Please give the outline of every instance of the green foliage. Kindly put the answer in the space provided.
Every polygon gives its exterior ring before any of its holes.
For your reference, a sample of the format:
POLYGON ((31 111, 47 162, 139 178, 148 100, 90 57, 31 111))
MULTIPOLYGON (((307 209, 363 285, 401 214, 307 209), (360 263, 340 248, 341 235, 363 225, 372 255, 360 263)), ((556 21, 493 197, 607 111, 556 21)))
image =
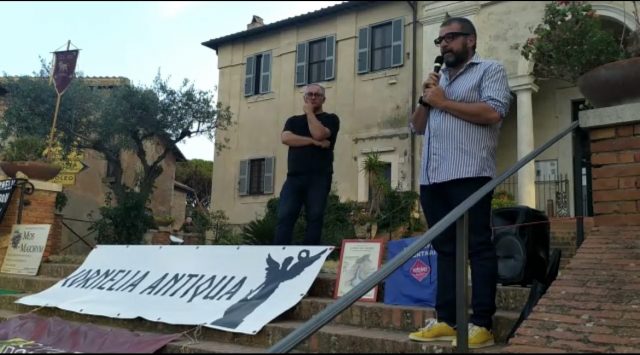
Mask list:
POLYGON ((375 218, 381 213, 381 205, 383 202, 385 194, 390 190, 389 182, 385 180, 384 173, 385 162, 381 161, 379 158, 379 154, 374 152, 367 154, 366 158, 363 162, 362 170, 367 173, 369 190, 371 192, 369 202, 369 214, 375 218))
POLYGON ((39 137, 33 136, 22 136, 9 141, 4 149, 2 149, 2 156, 1 160, 6 161, 41 161, 45 159, 43 154, 47 146, 47 142, 39 137))
POLYGON ((191 215, 193 224, 193 232, 203 234, 211 228, 212 224, 210 216, 208 211, 200 208, 196 208, 191 211, 191 215))
MULTIPOLYGON (((349 214, 351 210, 349 203, 342 203, 334 192, 331 192, 328 197, 323 226, 322 235, 322 241, 323 245, 329 245, 340 246, 343 238, 351 238, 354 234, 353 224, 349 221, 349 214)), ((279 202, 279 198, 273 198, 268 201, 264 217, 253 221, 243 228, 242 234, 245 243, 257 245, 271 245, 275 234, 275 229, 277 222, 277 210, 279 202)), ((293 238, 293 244, 299 244, 303 241, 306 228, 306 220, 304 208, 294 227, 293 238)))
POLYGON ((410 226, 415 223, 411 217, 415 204, 419 197, 418 193, 414 191, 403 191, 389 190, 385 196, 381 210, 381 214, 377 220, 378 226, 381 229, 394 229, 401 226, 410 226))
POLYGON ((534 31, 535 37, 529 38, 522 48, 521 54, 527 59, 535 62, 533 74, 539 78, 550 78, 564 80, 574 84, 580 76, 594 68, 607 63, 619 60, 625 57, 624 49, 619 46, 612 33, 602 29, 600 20, 590 4, 574 1, 554 1, 546 5, 542 23, 537 26, 534 31))
POLYGON ((61 191, 56 194, 55 204, 55 208, 57 212, 61 212, 67 204, 68 200, 68 196, 62 191, 61 191))
POLYGON ((146 207, 148 201, 145 195, 132 190, 127 190, 118 205, 112 206, 112 201, 111 194, 107 194, 104 206, 100 208, 101 219, 93 223, 89 230, 97 230, 97 243, 102 244, 141 244, 145 232, 155 224, 152 215, 146 207))
POLYGON ((188 208, 194 208, 199 201, 205 209, 209 204, 211 194, 213 165, 213 161, 202 160, 198 159, 195 159, 184 162, 178 162, 176 166, 176 180, 194 189, 196 193, 196 196, 188 196, 188 208))
POLYGON ((494 193, 491 203, 493 209, 507 207, 515 206, 516 202, 513 196, 509 193, 505 191, 498 191, 494 193))
POLYGON ((269 217, 266 217, 261 219, 257 219, 250 222, 242 228, 242 239, 244 244, 253 245, 271 245, 273 241, 277 220, 269 217))
MULTIPOLYGON (((144 213, 144 208, 155 187, 155 182, 162 173, 162 161, 175 149, 177 144, 187 138, 204 134, 212 139, 217 129, 226 130, 232 123, 229 108, 215 102, 212 93, 198 90, 186 79, 178 89, 172 89, 158 74, 151 88, 124 84, 108 90, 92 90, 88 80, 78 79, 72 81, 61 101, 56 129, 63 134, 55 137, 63 150, 63 155, 74 147, 79 150, 90 149, 101 153, 113 168, 114 181, 110 184, 114 206, 108 205, 101 211, 104 222, 96 224, 102 242, 113 243, 137 244, 148 227, 153 225, 152 218, 144 213), (128 186, 123 179, 122 153, 133 153, 141 167, 140 174, 134 186, 128 186), (152 146, 153 151, 146 151, 152 146), (137 193, 131 192, 135 188, 137 193)), ((3 142, 9 137, 22 137, 30 134, 43 141, 47 141, 56 98, 55 90, 49 85, 46 70, 42 70, 39 77, 4 78, 3 87, 8 91, 5 96, 7 108, 0 123, 0 138, 3 142)), ((224 148, 225 142, 216 142, 216 149, 224 148)))

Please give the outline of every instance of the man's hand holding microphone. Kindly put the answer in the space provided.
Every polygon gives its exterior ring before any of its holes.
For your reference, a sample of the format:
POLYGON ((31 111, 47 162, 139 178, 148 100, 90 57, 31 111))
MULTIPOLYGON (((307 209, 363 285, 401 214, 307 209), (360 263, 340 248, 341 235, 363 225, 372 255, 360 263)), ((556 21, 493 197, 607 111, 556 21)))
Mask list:
POLYGON ((419 103, 426 107, 430 106, 435 107, 439 107, 441 103, 445 100, 444 91, 439 85, 440 76, 439 72, 441 68, 443 61, 443 56, 437 56, 435 60, 433 73, 432 71, 428 77, 423 83, 423 94, 420 98, 419 103))

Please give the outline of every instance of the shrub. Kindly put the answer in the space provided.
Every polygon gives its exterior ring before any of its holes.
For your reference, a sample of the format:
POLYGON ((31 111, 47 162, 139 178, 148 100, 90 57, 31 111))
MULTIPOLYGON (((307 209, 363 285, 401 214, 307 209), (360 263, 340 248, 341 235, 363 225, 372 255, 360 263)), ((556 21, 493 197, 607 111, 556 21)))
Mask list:
POLYGON ((590 4, 577 1, 554 1, 546 5, 542 23, 537 26, 534 31, 534 37, 528 39, 522 49, 521 53, 526 59, 535 62, 533 75, 537 77, 564 80, 574 84, 581 75, 601 65, 625 58, 625 51, 617 42, 612 33, 602 29, 600 20, 590 4))

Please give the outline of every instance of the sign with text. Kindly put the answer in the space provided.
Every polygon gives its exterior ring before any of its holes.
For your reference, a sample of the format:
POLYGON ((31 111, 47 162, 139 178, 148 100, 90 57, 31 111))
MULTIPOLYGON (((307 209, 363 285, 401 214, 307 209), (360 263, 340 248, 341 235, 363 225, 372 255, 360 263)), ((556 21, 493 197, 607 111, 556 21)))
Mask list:
POLYGON ((47 224, 20 225, 14 224, 10 235, 11 239, 1 268, 0 272, 7 273, 29 275, 36 275, 39 268, 46 245, 51 225, 47 224))
POLYGON ((164 246, 142 245, 129 246, 119 245, 98 245, 75 272, 45 291, 19 299, 17 303, 34 306, 51 306, 70 311, 116 318, 130 319, 138 317, 170 324, 195 325, 254 335, 270 321, 297 304, 308 291, 333 247, 323 246, 252 246, 186 245, 164 246))
POLYGON ((56 176, 52 179, 48 181, 51 182, 65 186, 68 186, 75 185, 76 179, 76 174, 72 173, 63 173, 61 172, 56 176))
POLYGON ((87 165, 83 163, 84 154, 75 152, 73 152, 63 159, 59 152, 55 153, 55 157, 58 163, 62 164, 62 167, 59 174, 49 181, 55 183, 60 184, 64 186, 70 186, 75 185, 76 181, 76 175, 81 172, 87 169, 87 165))

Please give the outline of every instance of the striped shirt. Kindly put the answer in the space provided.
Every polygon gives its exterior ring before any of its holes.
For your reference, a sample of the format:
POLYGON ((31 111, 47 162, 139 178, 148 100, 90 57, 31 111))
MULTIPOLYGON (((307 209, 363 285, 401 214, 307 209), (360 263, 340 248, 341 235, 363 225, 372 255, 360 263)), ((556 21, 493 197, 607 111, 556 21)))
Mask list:
MULTIPOLYGON (((461 178, 476 177, 496 177, 496 151, 501 121, 495 124, 483 125, 468 122, 449 113, 432 107, 429 112, 423 143, 420 185, 427 185, 461 178)), ((511 98, 506 72, 502 64, 495 61, 480 59, 477 52, 468 63, 452 80, 449 76, 450 68, 443 68, 439 84, 443 89, 447 98, 459 102, 473 103, 482 102, 489 105, 498 112, 501 118, 505 117, 509 109, 511 98)))

